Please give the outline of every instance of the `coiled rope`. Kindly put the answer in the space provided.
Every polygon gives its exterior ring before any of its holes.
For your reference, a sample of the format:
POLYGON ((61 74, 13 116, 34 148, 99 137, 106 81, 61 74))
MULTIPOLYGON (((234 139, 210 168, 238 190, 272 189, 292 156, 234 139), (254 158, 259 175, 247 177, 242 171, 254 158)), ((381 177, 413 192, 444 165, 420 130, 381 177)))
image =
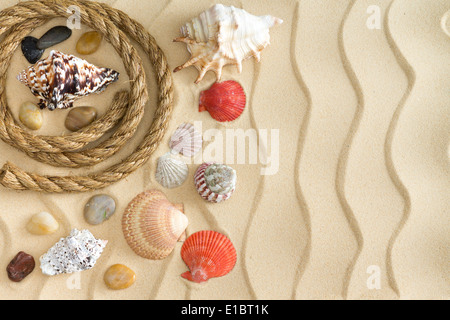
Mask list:
POLYGON ((140 45, 153 65, 159 90, 158 101, 152 124, 143 140, 133 153, 119 163, 100 172, 81 176, 50 176, 27 172, 8 161, 0 171, 0 184, 7 188, 17 190, 30 190, 50 193, 85 192, 104 188, 123 179, 145 164, 164 137, 173 108, 173 84, 172 75, 164 54, 152 36, 137 22, 124 13, 105 4, 83 0, 42 0, 22 2, 0 12, 0 37, 4 36, 0 49, 0 138, 6 143, 20 150, 32 158, 43 163, 59 167, 77 168, 95 165, 113 156, 135 133, 144 113, 144 107, 148 100, 145 74, 141 59, 136 50, 130 43, 130 38, 140 45), (114 101, 104 116, 85 128, 69 135, 61 136, 41 136, 33 135, 22 129, 13 116, 7 104, 5 89, 7 71, 11 57, 25 36, 35 29, 51 19, 61 17, 69 18, 72 14, 68 7, 77 6, 80 10, 81 22, 102 34, 106 40, 110 42, 122 59, 130 81, 130 92, 123 91, 116 94, 114 101), (111 137, 94 147, 80 150, 92 142, 96 141, 118 124, 117 129, 111 137))

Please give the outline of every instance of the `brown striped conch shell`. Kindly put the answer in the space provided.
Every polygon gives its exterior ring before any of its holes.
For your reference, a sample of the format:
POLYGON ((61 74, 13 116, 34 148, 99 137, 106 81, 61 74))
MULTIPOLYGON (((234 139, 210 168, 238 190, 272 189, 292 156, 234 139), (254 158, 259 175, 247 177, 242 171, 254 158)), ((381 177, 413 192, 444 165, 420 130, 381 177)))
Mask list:
POLYGON ((79 58, 53 50, 47 59, 41 60, 18 75, 17 79, 30 88, 31 92, 40 99, 39 106, 42 109, 47 108, 50 110, 71 108, 75 99, 93 93, 99 93, 105 90, 108 85, 118 80, 119 73, 111 69, 105 68, 99 68, 79 58))
POLYGON ((222 69, 225 65, 232 64, 236 65, 239 73, 242 71, 242 61, 249 58, 254 57, 259 63, 261 51, 270 44, 269 28, 282 23, 281 19, 273 17, 269 15, 263 16, 256 16, 249 13, 242 9, 236 8, 232 6, 225 6, 221 4, 216 4, 209 9, 181 27, 181 31, 182 37, 174 39, 174 42, 182 42, 187 44, 187 49, 191 54, 191 58, 185 63, 174 70, 176 72, 192 65, 196 67, 199 71, 199 75, 195 83, 200 82, 208 70, 214 71, 217 77, 217 81, 221 81, 222 69))
POLYGON ((184 232, 188 224, 188 219, 182 212, 182 205, 174 205, 168 201, 165 195, 158 190, 150 190, 142 193, 137 196, 131 201, 126 209, 122 219, 122 229, 126 240, 131 249, 138 255, 144 258, 155 260, 160 260, 166 258, 173 250, 177 242, 183 240, 185 236, 184 232))

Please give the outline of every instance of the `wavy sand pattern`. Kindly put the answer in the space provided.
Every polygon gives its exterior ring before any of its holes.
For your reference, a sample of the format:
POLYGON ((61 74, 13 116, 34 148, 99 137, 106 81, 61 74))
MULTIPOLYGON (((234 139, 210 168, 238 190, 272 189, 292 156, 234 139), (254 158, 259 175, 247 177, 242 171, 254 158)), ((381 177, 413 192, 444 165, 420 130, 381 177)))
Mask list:
MULTIPOLYGON (((188 234, 204 229, 218 230, 231 238, 238 252, 238 263, 231 274, 200 285, 189 282, 179 276, 187 269, 179 255, 181 243, 177 244, 173 254, 163 261, 151 261, 136 256, 126 244, 121 231, 121 215, 128 202, 142 190, 159 187, 154 178, 157 158, 168 151, 167 143, 162 144, 147 165, 123 181, 102 191, 116 197, 118 204, 117 213, 105 224, 93 227, 86 224, 81 209, 92 194, 66 195, 45 195, 1 190, 0 229, 0 262, 3 270, 17 252, 23 250, 38 258, 61 237, 66 236, 72 228, 88 228, 99 238, 110 240, 104 254, 94 269, 77 275, 64 275, 51 278, 43 276, 38 267, 23 283, 13 283, 0 271, 0 299, 409 299, 450 299, 449 263, 450 143, 449 75, 450 41, 450 5, 448 0, 321 0, 277 1, 223 0, 223 4, 236 6, 258 15, 271 14, 283 19, 284 23, 271 30, 271 45, 263 51, 261 64, 247 60, 240 75, 233 66, 224 68, 223 80, 235 79, 243 85, 248 97, 247 109, 239 119, 229 124, 216 123, 207 113, 198 113, 198 95, 215 81, 210 72, 199 85, 193 84, 198 72, 192 67, 175 74, 175 109, 169 132, 185 121, 200 121, 206 140, 202 160, 221 160, 220 155, 209 152, 221 139, 209 139, 215 134, 222 134, 225 142, 227 129, 258 130, 279 130, 280 166, 277 174, 266 176, 260 174, 265 164, 233 164, 238 173, 238 187, 232 198, 223 204, 215 205, 204 202, 194 190, 192 179, 198 164, 190 164, 189 181, 175 190, 163 190, 172 202, 184 204, 184 210, 189 219, 188 234), (131 288, 121 291, 108 290, 102 280, 104 271, 113 263, 125 263, 137 273, 137 281, 131 288), (28 234, 24 227, 31 214, 48 210, 60 221, 61 227, 55 235, 41 237, 28 234)), ((179 35, 179 26, 218 1, 206 0, 167 0, 163 1, 111 0, 106 2, 141 22, 158 41, 173 68, 190 57, 184 46, 171 40, 179 35)), ((27 65, 18 51, 13 58, 9 76, 7 94, 14 113, 23 100, 31 97, 27 89, 14 82, 14 75, 27 65)), ((150 64, 144 59, 151 96, 143 123, 132 142, 115 156, 119 159, 130 152, 143 135, 151 120, 157 94, 150 64)), ((14 159, 28 170, 66 174, 65 170, 37 164, 1 142, 0 163, 14 159)), ((106 44, 91 60, 118 69, 124 75, 122 64, 106 44)), ((271 142, 251 138, 247 141, 269 156, 276 149, 271 142)), ((107 104, 114 94, 113 90, 83 101, 100 107, 107 104)), ((44 127, 39 134, 59 134, 64 128, 59 124, 44 127)), ((65 20, 56 20, 33 32, 39 35, 52 25, 62 24, 65 20)), ((65 43, 56 49, 74 53, 74 43, 65 43)), ((46 124, 58 122, 58 113, 46 114, 46 124)), ((17 2, 1 1, 0 10, 17 2)), ((128 86, 125 75, 116 88, 128 86)), ((237 162, 237 152, 226 161, 237 162)), ((74 38, 83 33, 84 29, 74 32, 74 38)), ((224 144, 223 155, 231 154, 224 144)))

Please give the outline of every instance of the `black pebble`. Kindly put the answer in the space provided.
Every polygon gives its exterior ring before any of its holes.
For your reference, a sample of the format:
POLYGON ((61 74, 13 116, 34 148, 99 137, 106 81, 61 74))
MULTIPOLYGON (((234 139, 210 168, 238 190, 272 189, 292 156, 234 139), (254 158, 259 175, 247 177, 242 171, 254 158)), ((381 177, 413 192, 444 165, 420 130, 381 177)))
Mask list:
POLYGON ((28 36, 23 39, 21 45, 22 51, 25 57, 31 64, 35 64, 42 56, 44 52, 44 50, 37 49, 37 45, 38 39, 34 38, 35 37, 28 36))
POLYGON ((52 28, 45 33, 37 42, 37 48, 40 49, 46 49, 52 46, 60 43, 68 39, 72 34, 72 30, 69 28, 65 26, 57 26, 53 28, 52 28))

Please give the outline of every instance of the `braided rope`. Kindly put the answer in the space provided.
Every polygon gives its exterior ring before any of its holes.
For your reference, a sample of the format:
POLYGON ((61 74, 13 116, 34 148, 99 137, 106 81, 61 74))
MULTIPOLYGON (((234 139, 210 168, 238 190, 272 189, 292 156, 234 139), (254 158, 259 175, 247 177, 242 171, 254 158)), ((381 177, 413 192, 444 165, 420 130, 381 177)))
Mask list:
POLYGON ((153 121, 146 135, 141 143, 128 158, 100 172, 82 176, 46 176, 26 172, 10 162, 6 163, 0 171, 0 184, 7 188, 18 190, 31 190, 50 193, 83 192, 100 189, 112 184, 126 177, 146 163, 150 156, 156 149, 165 134, 173 107, 173 88, 172 75, 163 52, 158 46, 154 38, 138 23, 119 10, 114 9, 105 4, 83 0, 42 0, 22 2, 0 12, 0 37, 5 35, 0 47, 0 137, 3 141, 20 150, 35 160, 54 166, 76 168, 95 165, 113 156, 135 133, 144 113, 144 107, 148 100, 144 68, 135 48, 131 45, 128 37, 137 42, 148 56, 155 69, 157 83, 159 88, 158 104, 153 121), (14 118, 7 104, 5 91, 6 75, 12 54, 26 35, 49 20, 58 17, 69 17, 68 8, 73 5, 81 9, 81 22, 98 31, 110 42, 122 59, 130 81, 130 92, 118 92, 111 106, 106 114, 86 128, 66 136, 35 136, 23 130, 14 118), (79 151, 90 143, 96 141, 117 124, 118 126, 112 136, 95 147, 79 151))

